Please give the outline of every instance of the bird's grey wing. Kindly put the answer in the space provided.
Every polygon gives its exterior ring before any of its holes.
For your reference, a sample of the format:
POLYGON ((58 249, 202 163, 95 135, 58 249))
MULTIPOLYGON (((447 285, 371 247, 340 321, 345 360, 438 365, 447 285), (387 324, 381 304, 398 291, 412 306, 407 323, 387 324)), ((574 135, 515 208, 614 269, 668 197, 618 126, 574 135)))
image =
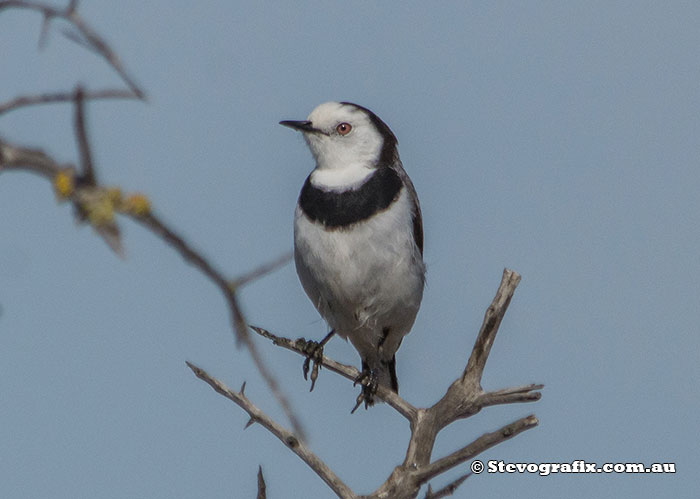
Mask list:
POLYGON ((407 189, 411 202, 413 210, 413 234, 415 242, 420 252, 421 256, 423 255, 423 248, 424 238, 423 233, 422 214, 419 200, 414 186, 410 178, 404 169, 400 160, 397 157, 390 167, 396 171, 407 189))

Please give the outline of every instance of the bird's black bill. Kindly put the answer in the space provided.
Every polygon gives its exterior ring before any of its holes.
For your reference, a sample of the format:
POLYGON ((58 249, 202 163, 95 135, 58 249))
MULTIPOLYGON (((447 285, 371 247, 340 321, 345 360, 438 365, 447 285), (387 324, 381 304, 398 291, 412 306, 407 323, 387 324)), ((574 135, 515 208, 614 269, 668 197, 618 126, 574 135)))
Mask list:
POLYGON ((279 124, 290 128, 304 132, 319 132, 317 129, 313 128, 311 121, 303 121, 285 120, 279 122, 279 124))

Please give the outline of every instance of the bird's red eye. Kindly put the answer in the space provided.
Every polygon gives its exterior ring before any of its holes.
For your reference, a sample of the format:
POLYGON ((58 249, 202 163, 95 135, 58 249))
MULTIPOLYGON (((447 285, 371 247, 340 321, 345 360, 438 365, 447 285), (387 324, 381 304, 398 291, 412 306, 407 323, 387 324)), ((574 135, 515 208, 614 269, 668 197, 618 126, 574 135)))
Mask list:
POLYGON ((336 128, 337 132, 341 135, 346 135, 351 131, 352 127, 349 123, 340 123, 336 128))

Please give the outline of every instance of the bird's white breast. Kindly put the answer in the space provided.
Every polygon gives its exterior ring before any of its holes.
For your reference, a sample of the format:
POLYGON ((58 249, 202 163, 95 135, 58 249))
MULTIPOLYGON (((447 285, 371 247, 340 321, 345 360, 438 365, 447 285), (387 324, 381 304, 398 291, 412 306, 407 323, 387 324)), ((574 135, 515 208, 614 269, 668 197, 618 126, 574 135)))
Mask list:
POLYGON ((422 296, 425 267, 413 237, 412 205, 407 190, 403 188, 399 197, 389 208, 348 228, 327 230, 323 225, 310 221, 298 206, 295 217, 295 259, 299 276, 305 290, 321 314, 341 336, 349 336, 359 350, 376 350, 376 337, 386 325, 391 325, 395 348, 387 344, 392 355, 401 339, 410 329, 415 319, 422 296), (352 338, 355 331, 363 338, 352 338), (368 330, 374 331, 368 336, 368 330))

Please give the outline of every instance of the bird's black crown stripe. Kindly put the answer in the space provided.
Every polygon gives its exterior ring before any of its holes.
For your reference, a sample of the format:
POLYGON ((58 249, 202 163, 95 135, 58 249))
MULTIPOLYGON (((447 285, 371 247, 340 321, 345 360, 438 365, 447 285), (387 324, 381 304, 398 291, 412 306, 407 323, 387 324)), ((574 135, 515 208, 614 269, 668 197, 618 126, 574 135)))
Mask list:
POLYGON ((399 196, 402 186, 402 180, 393 168, 383 167, 378 169, 358 188, 342 192, 326 191, 313 185, 308 177, 300 193, 299 204, 302 210, 311 220, 319 222, 329 228, 344 228, 369 218, 375 214, 388 208, 399 196))

